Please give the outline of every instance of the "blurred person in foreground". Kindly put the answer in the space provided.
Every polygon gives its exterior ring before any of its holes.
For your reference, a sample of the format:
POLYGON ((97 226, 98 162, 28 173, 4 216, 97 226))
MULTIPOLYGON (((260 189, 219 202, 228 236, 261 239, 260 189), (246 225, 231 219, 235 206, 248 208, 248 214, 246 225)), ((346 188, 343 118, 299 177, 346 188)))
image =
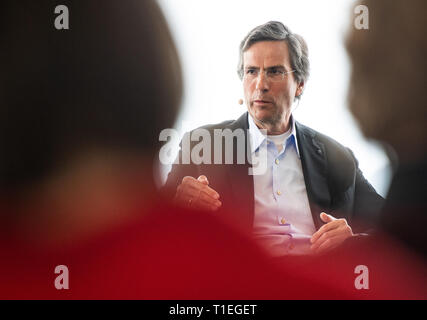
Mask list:
POLYGON ((425 229, 427 225, 427 94, 425 86, 427 82, 427 39, 424 32, 427 28, 427 21, 424 16, 427 11, 427 2, 422 0, 406 1, 369 1, 363 2, 369 9, 371 17, 369 30, 352 30, 347 40, 347 48, 353 64, 349 96, 350 110, 358 122, 362 131, 367 138, 374 139, 384 144, 390 156, 395 170, 387 196, 387 200, 379 220, 379 227, 385 232, 391 235, 411 249, 427 257, 427 233, 425 229))
POLYGON ((173 124, 180 102, 182 90, 180 63, 163 15, 154 1, 61 1, 69 10, 69 29, 56 30, 55 25, 57 1, 6 1, 0 2, 0 213, 0 298, 5 299, 100 299, 104 298, 161 299, 241 299, 342 297, 343 293, 319 282, 307 281, 295 274, 287 273, 286 277, 245 237, 208 215, 180 210, 160 202, 155 191, 152 165, 158 151, 159 132, 173 124), (69 273, 67 279, 62 266, 66 266, 69 273))
POLYGON ((427 299, 427 272, 426 249, 427 241, 425 228, 427 223, 427 93, 425 89, 426 73, 427 38, 425 37, 427 4, 424 0, 405 1, 381 1, 369 0, 358 2, 369 9, 369 30, 350 29, 346 43, 352 64, 351 78, 349 90, 349 107, 366 137, 385 143, 387 149, 395 166, 395 171, 389 191, 386 198, 386 204, 381 213, 376 232, 357 242, 349 240, 345 245, 315 262, 317 268, 328 271, 323 274, 338 284, 356 282, 365 287, 356 293, 360 298, 403 299, 427 299), (359 282, 355 278, 356 274, 361 272, 361 268, 365 269, 365 279, 359 282), (351 274, 347 273, 349 269, 355 270, 351 274))

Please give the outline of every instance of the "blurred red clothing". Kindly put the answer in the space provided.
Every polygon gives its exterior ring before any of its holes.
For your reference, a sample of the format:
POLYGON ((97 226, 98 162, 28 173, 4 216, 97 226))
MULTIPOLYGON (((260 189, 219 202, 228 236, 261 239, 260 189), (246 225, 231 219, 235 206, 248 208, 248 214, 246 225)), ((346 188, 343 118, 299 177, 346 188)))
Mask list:
POLYGON ((302 261, 287 257, 277 263, 285 267, 290 272, 295 272, 307 282, 311 280, 315 283, 328 283, 335 290, 344 292, 353 299, 412 299, 423 300, 427 299, 427 262, 418 253, 404 246, 387 235, 377 233, 377 234, 350 239, 340 247, 322 256, 301 258, 302 261), (360 283, 362 273, 366 278, 363 282, 368 288, 357 288, 356 283, 360 283), (361 272, 360 266, 368 272, 361 272))
POLYGON ((425 269, 409 266, 399 259, 406 256, 399 253, 387 260, 376 258, 390 256, 391 250, 385 254, 378 251, 387 248, 380 245, 373 247, 364 245, 324 257, 288 257, 278 260, 271 259, 247 237, 205 212, 189 211, 165 205, 142 209, 140 221, 74 246, 52 249, 24 243, 2 241, 0 247, 0 299, 228 299, 329 299, 426 298, 423 281, 415 289, 413 281, 406 283, 405 278, 417 278, 425 269), (354 286, 355 275, 354 268, 360 264, 367 265, 370 271, 370 290, 357 290, 354 286), (54 272, 56 265, 67 265, 69 272, 69 290, 57 290, 53 284, 57 276, 54 272), (402 271, 413 274, 398 274, 402 271))
POLYGON ((80 245, 66 248, 52 250, 27 244, 9 243, 3 240, 0 249, 1 260, 0 273, 0 298, 5 299, 282 299, 317 298, 324 295, 328 298, 341 298, 342 293, 325 285, 315 285, 312 281, 306 282, 296 274, 284 274, 282 269, 276 268, 268 257, 245 236, 233 230, 205 212, 188 211, 166 206, 158 206, 143 215, 139 223, 126 226, 80 245), (69 270, 69 290, 57 290, 53 284, 58 275, 53 272, 57 265, 66 265, 69 270))

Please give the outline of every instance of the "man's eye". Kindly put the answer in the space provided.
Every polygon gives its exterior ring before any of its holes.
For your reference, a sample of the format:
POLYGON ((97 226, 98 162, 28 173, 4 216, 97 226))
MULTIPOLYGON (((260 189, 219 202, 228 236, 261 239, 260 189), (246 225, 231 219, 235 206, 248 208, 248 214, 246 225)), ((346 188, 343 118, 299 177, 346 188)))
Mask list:
POLYGON ((267 72, 272 75, 277 75, 281 73, 281 71, 277 69, 272 69, 267 72))
POLYGON ((247 74, 252 75, 256 74, 256 70, 254 69, 248 69, 246 72, 247 74))

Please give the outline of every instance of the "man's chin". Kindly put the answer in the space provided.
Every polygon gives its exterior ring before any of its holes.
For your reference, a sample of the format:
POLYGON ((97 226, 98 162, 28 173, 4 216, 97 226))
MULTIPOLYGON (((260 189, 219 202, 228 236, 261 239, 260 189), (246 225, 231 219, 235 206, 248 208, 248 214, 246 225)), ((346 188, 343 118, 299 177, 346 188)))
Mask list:
POLYGON ((264 124, 271 124, 273 121, 274 123, 274 115, 270 112, 272 111, 264 110, 256 110, 255 112, 251 113, 251 115, 255 122, 261 123, 264 124))

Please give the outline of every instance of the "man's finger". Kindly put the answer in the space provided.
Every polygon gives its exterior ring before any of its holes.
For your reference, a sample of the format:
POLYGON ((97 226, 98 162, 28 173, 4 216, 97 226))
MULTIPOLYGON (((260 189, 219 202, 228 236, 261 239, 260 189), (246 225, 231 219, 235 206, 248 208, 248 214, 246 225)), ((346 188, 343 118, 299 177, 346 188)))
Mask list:
POLYGON ((341 243, 340 238, 341 237, 335 237, 327 239, 327 241, 323 242, 318 248, 313 251, 318 254, 323 253, 334 248, 335 248, 341 243))
POLYGON ((325 241, 331 238, 333 238, 340 235, 341 233, 342 232, 338 228, 326 232, 324 233, 314 241, 310 249, 314 250, 321 246, 325 241))
POLYGON ((206 185, 210 185, 209 184, 207 177, 203 175, 202 175, 198 177, 197 180, 202 183, 206 185))
POLYGON ((321 220, 324 222, 326 222, 326 224, 321 227, 316 233, 314 233, 311 239, 311 243, 313 243, 325 232, 337 227, 335 224, 330 224, 333 222, 337 220, 337 219, 332 216, 327 214, 324 212, 323 211, 320 215, 321 220))
POLYGON ((207 197, 213 202, 218 201, 219 197, 219 196, 216 191, 215 191, 209 187, 204 185, 199 185, 195 186, 191 185, 188 185, 184 188, 182 188, 180 193, 184 195, 184 197, 188 197, 189 195, 192 199, 196 200, 202 196, 207 197))
POLYGON ((204 185, 202 187, 199 185, 195 187, 191 185, 184 186, 186 187, 181 187, 179 193, 177 193, 177 197, 181 202, 186 203, 191 199, 192 207, 198 202, 204 202, 218 209, 222 204, 218 199, 212 196, 212 193, 210 194, 207 193, 205 187, 210 188, 204 185))
POLYGON ((219 209, 222 205, 222 204, 219 200, 215 200, 209 196, 203 193, 201 193, 199 197, 194 199, 194 203, 193 201, 191 207, 197 209, 211 211, 215 211, 219 209))
POLYGON ((337 220, 336 220, 322 226, 318 231, 314 233, 310 241, 312 243, 316 242, 319 237, 324 233, 328 231, 339 227, 339 223, 337 223, 337 220))
POLYGON ((220 198, 220 195, 212 188, 206 185, 203 185, 200 190, 204 193, 213 198, 217 200, 218 199, 220 198))
MULTIPOLYGON (((215 199, 219 199, 220 195, 213 189, 205 184, 196 179, 192 178, 193 179, 187 179, 185 182, 186 188, 187 186, 189 187, 199 191, 202 191, 208 195, 215 199)), ((184 180, 183 183, 184 185, 184 180)))
POLYGON ((214 207, 218 208, 221 207, 222 204, 221 201, 214 199, 206 194, 204 193, 200 193, 199 197, 194 201, 197 202, 202 202, 207 203, 214 207))
POLYGON ((212 205, 206 202, 202 202, 198 201, 193 207, 199 210, 212 211, 216 211, 220 208, 219 207, 212 205))
POLYGON ((332 222, 333 221, 337 219, 331 215, 327 214, 324 212, 323 211, 320 215, 321 220, 326 223, 332 222))

